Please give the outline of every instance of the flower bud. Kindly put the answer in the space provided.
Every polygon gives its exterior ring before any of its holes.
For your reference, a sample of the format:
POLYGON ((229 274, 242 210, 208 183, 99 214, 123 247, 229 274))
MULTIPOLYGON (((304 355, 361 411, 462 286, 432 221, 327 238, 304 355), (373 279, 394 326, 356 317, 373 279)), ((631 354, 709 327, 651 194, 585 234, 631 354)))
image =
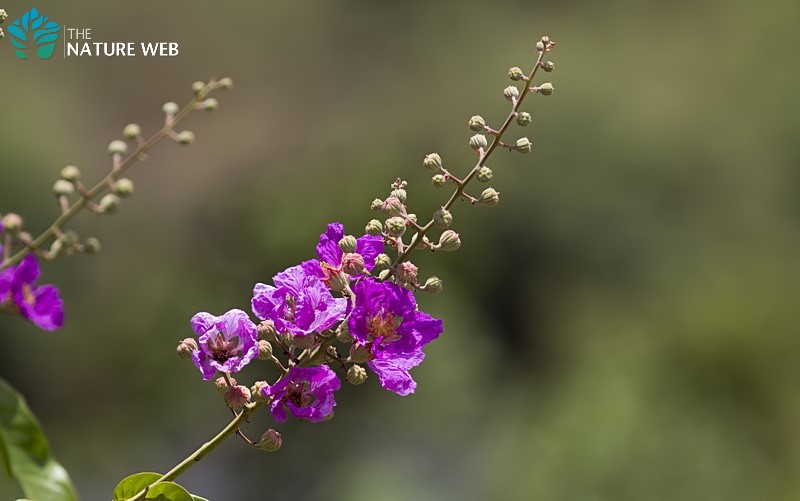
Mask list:
POLYGON ((532 144, 526 136, 521 138, 517 139, 514 149, 519 152, 525 154, 530 153, 532 148, 532 144))
POLYGON ((377 198, 371 202, 370 207, 371 210, 382 210, 381 208, 384 202, 381 199, 377 198))
POLYGON ((193 338, 186 338, 177 345, 176 352, 180 358, 189 359, 191 358, 194 351, 198 349, 197 341, 193 338))
POLYGON ((132 195, 134 191, 134 183, 130 179, 126 178, 122 178, 117 180, 114 186, 113 193, 114 193, 122 198, 126 198, 132 195))
POLYGON ((395 271, 396 276, 398 281, 403 284, 416 284, 418 275, 418 267, 409 261, 404 261, 398 265, 395 271))
POLYGON ((365 228, 365 232, 370 235, 375 236, 381 235, 383 230, 383 226, 381 222, 376 219, 371 219, 367 224, 365 228))
POLYGON ((529 112, 519 112, 516 118, 516 121, 518 125, 523 127, 528 125, 532 122, 532 118, 529 112))
POLYGON ((2 217, 2 226, 6 231, 15 232, 19 231, 24 227, 23 219, 17 214, 13 213, 9 213, 2 217))
POLYGON ((65 196, 72 195, 75 190, 73 183, 62 179, 59 179, 54 183, 53 188, 53 193, 57 196, 65 196))
POLYGON ((274 324, 272 320, 267 319, 259 323, 257 327, 258 340, 274 341, 277 340, 277 331, 274 324))
POLYGON ((135 139, 141 136, 142 131, 139 125, 134 123, 126 125, 123 131, 124 136, 129 139, 135 139))
POLYGON ((272 346, 270 342, 266 340, 258 340, 258 360, 267 360, 271 359, 273 354, 273 350, 272 346))
POLYGON ((196 81, 191 85, 192 91, 195 95, 199 95, 205 88, 206 87, 206 83, 202 81, 196 81))
POLYGON ((407 199, 407 193, 405 189, 399 188, 394 190, 390 193, 390 197, 394 197, 401 201, 399 202, 405 203, 407 199))
POLYGON ((65 166, 61 171, 60 175, 61 179, 71 182, 75 182, 80 178, 81 174, 79 168, 75 166, 65 166))
POLYGON ((124 141, 118 140, 114 140, 109 144, 108 149, 108 153, 112 155, 120 154, 124 154, 128 149, 128 145, 124 141))
POLYGON ((177 142, 182 145, 191 145, 195 140, 195 136, 193 132, 189 131, 183 131, 178 133, 176 137, 177 142))
POLYGON ((214 98, 208 98, 202 102, 202 108, 208 111, 213 111, 217 109, 219 105, 218 100, 214 98))
POLYGON ((100 252, 101 246, 100 242, 97 238, 93 237, 89 237, 83 244, 83 252, 87 254, 95 254, 100 252))
POLYGON ((173 102, 167 102, 162 106, 162 110, 166 115, 173 116, 179 112, 179 107, 177 103, 173 102))
POLYGON ((335 331, 336 333, 337 340, 343 343, 352 343, 353 339, 352 335, 349 329, 349 325, 348 321, 342 321, 335 331))
POLYGON ((476 150, 486 147, 488 143, 485 135, 481 134, 475 134, 470 138, 469 143, 470 147, 476 150))
POLYGON ((380 253, 382 254, 377 255, 375 259, 375 264, 373 269, 375 270, 388 269, 391 265, 392 262, 391 257, 384 253, 380 253))
POLYGON ((65 248, 64 243, 61 239, 55 239, 52 243, 49 250, 50 254, 54 256, 60 256, 65 252, 65 248))
POLYGON ((479 182, 486 183, 492 180, 493 176, 493 172, 490 168, 486 166, 482 166, 477 172, 476 177, 479 182))
POLYGON ((233 86, 233 82, 231 78, 225 77, 226 78, 222 78, 219 82, 219 87, 226 90, 230 90, 233 86))
POLYGON ((351 235, 346 235, 338 241, 338 246, 344 253, 355 252, 357 241, 355 237, 351 235))
POLYGON ((457 250, 461 245, 460 237, 459 234, 452 230, 446 230, 441 234, 437 248, 443 251, 448 252, 457 250))
POLYGON ((480 198, 478 202, 483 205, 491 207, 499 204, 499 192, 490 187, 483 191, 480 198))
POLYGON ((263 450, 267 452, 276 452, 281 448, 282 444, 282 438, 279 432, 278 432, 273 429, 268 429, 262 436, 260 440, 256 445, 258 448, 263 450))
POLYGON ((387 234, 393 237, 399 237, 405 233, 406 229, 406 225, 405 220, 401 217, 391 217, 385 221, 384 227, 385 227, 387 234))
POLYGON ((543 52, 545 49, 545 45, 542 41, 536 43, 536 51, 539 52, 543 52))
POLYGON ((372 359, 372 354, 370 349, 368 346, 357 344, 353 344, 350 351, 349 360, 356 363, 364 363, 372 359))
POLYGON ((267 397, 263 395, 263 390, 269 386, 266 381, 261 380, 256 382, 250 387, 251 397, 252 401, 257 402, 262 402, 267 400, 267 397))
POLYGON ((235 410, 241 409, 245 404, 249 402, 251 396, 250 389, 242 385, 235 385, 227 389, 223 395, 225 403, 231 408, 235 410))
POLYGON ((102 197, 99 203, 99 208, 101 213, 114 213, 118 208, 121 202, 120 198, 116 195, 109 193, 102 197))
POLYGON ((386 213, 390 216, 398 216, 405 213, 405 209, 402 202, 397 197, 391 196, 385 200, 381 206, 381 210, 386 213))
POLYGON ((516 81, 522 80, 526 77, 525 76, 524 72, 518 67, 511 67, 508 72, 508 76, 511 80, 516 81))
MULTIPOLYGON (((228 388, 228 383, 225 378, 225 377, 221 376, 216 378, 214 382, 217 391, 220 395, 224 395, 228 388)), ((237 381, 232 376, 230 379, 231 385, 236 385, 237 381)))
POLYGON ((421 289, 428 292, 437 293, 442 291, 443 287, 443 283, 441 279, 435 276, 432 276, 426 280, 425 284, 421 288, 421 289))
POLYGON ((533 88, 535 92, 539 92, 538 93, 543 95, 548 96, 552 94, 554 90, 552 83, 544 83, 539 86, 533 88))
POLYGON ((442 159, 439 154, 435 153, 430 154, 426 155, 423 161, 423 166, 428 169, 436 171, 440 170, 443 166, 442 159))
POLYGON ((417 223, 418 219, 416 214, 411 213, 406 215, 406 218, 413 223, 417 223))
POLYGON ((541 38, 541 42, 546 46, 550 45, 551 44, 551 40, 549 36, 546 35, 541 38))
POLYGON ((436 211, 433 215, 433 219, 434 223, 437 227, 445 229, 450 227, 453 221, 453 217, 450 211, 449 211, 443 207, 436 211))
POLYGON ((445 185, 446 183, 446 177, 441 174, 437 174, 431 177, 431 184, 436 187, 441 187, 445 185))
POLYGON ((342 257, 341 266, 341 270, 348 275, 357 275, 364 272, 365 266, 365 262, 363 256, 357 253, 345 253, 342 257))
POLYGON ((541 63, 541 65, 542 69, 546 72, 552 72, 554 68, 554 63, 551 61, 545 61, 541 63))
POLYGON ((504 89, 503 94, 506 99, 510 101, 514 99, 518 99, 519 97, 519 89, 515 86, 509 86, 504 89))
POLYGON ((480 115, 475 115, 470 118, 467 125, 472 130, 477 132, 485 130, 486 125, 485 120, 480 115))
POLYGON ((366 381, 367 377, 367 373, 365 369, 358 365, 354 364, 348 369, 347 373, 346 378, 348 382, 354 385, 359 385, 366 381))

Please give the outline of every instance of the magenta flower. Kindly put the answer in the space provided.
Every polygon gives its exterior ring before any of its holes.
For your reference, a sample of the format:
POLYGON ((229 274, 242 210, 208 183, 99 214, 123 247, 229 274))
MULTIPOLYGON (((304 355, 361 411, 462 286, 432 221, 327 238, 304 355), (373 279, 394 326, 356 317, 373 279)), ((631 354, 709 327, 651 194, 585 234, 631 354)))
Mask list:
POLYGON ((341 298, 334 298, 331 293, 318 278, 306 272, 304 265, 297 265, 277 274, 273 279, 276 287, 260 283, 255 285, 251 302, 253 312, 261 320, 271 319, 280 333, 288 332, 296 336, 304 336, 314 332, 322 332, 344 318, 348 300, 341 298))
POLYGON ((358 345, 366 346, 370 349, 371 357, 367 364, 378 376, 381 386, 402 396, 413 393, 416 387, 416 383, 408 372, 424 360, 423 347, 440 335, 443 329, 441 320, 432 318, 426 313, 417 311, 416 301, 411 291, 391 282, 379 282, 372 278, 367 278, 354 285, 356 301, 349 320, 350 330, 358 345))
POLYGON ((314 423, 322 421, 333 412, 336 403, 334 399, 334 392, 340 389, 341 383, 335 372, 326 365, 305 368, 296 366, 290 369, 288 374, 274 385, 263 388, 262 393, 266 398, 272 398, 270 405, 270 411, 277 422, 285 422, 287 407, 295 418, 306 419, 314 423))
MULTIPOLYGON (((335 222, 329 224, 325 233, 321 234, 319 242, 316 248, 319 260, 313 260, 303 263, 306 271, 317 276, 327 283, 332 276, 342 272, 342 259, 344 254, 337 244, 344 236, 344 228, 341 223, 335 222)), ((365 235, 356 240, 356 247, 355 252, 363 257, 365 270, 370 271, 374 266, 376 256, 383 252, 383 240, 381 236, 365 235)))
POLYGON ((194 363, 201 372, 204 380, 210 380, 218 371, 226 373, 239 371, 258 355, 257 334, 257 328, 244 311, 237 309, 233 309, 218 317, 205 312, 198 313, 192 317, 191 322, 192 329, 199 336, 197 349, 192 352, 192 359, 194 363))
POLYGON ((39 266, 34 255, 29 254, 15 267, 10 267, 0 271, 0 303, 11 303, 18 311, 21 316, 28 319, 43 330, 52 331, 62 327, 64 317, 62 300, 60 299, 58 289, 53 285, 34 285, 40 274, 39 266))

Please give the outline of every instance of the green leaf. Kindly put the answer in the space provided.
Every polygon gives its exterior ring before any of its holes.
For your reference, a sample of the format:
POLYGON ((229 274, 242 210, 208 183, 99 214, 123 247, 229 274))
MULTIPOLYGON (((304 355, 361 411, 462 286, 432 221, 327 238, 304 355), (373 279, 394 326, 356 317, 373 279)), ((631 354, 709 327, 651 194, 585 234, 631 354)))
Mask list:
POLYGON ((37 420, 23 399, 10 385, 0 378, 0 449, 0 456, 11 474, 18 483, 26 496, 41 501, 77 501, 77 495, 66 471, 50 454, 47 440, 40 428, 37 420))
POLYGON ((172 482, 162 482, 153 486, 148 492, 145 499, 152 501, 193 501, 192 497, 184 488, 177 484, 172 482))
POLYGON ((208 499, 195 495, 192 494, 191 496, 193 501, 209 501, 208 499))
POLYGON ((113 494, 113 501, 124 501, 134 496, 141 491, 158 480, 162 475, 158 473, 148 472, 144 472, 131 475, 122 480, 115 488, 113 494))

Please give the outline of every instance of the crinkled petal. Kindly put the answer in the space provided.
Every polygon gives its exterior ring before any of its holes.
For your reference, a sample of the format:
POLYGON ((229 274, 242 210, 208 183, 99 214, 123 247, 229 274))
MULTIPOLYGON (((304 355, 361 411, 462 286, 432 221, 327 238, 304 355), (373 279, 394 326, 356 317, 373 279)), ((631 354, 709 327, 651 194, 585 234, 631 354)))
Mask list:
POLYGON ((208 331, 213 328, 218 318, 206 312, 199 312, 192 317, 190 321, 191 326, 194 332, 199 336, 206 333, 208 331))
POLYGON ((383 238, 380 236, 364 235, 357 239, 356 252, 362 256, 364 260, 366 270, 372 270, 375 264, 376 256, 384 252, 383 238))
POLYGON ((343 251, 339 248, 338 243, 344 236, 344 228, 341 223, 335 222, 328 225, 325 233, 321 234, 319 242, 316 249, 319 259, 333 266, 338 267, 341 262, 343 251))
POLYGON ((414 392, 416 387, 416 383, 411 376, 409 372, 410 369, 420 364, 424 358, 424 353, 420 351, 412 353, 399 355, 394 355, 385 359, 377 358, 370 361, 367 364, 373 372, 375 372, 382 387, 399 395, 404 396, 414 392))
POLYGON ((19 297, 20 301, 16 301, 20 309, 20 313, 23 317, 27 318, 40 328, 44 330, 51 331, 61 328, 63 325, 63 303, 59 296, 58 289, 53 285, 46 285, 34 288, 30 293, 33 299, 33 303, 28 303, 23 297, 19 297))
POLYGON ((34 255, 28 254, 20 263, 17 267, 14 279, 14 285, 19 286, 23 284, 34 284, 40 273, 40 269, 37 261, 34 255))

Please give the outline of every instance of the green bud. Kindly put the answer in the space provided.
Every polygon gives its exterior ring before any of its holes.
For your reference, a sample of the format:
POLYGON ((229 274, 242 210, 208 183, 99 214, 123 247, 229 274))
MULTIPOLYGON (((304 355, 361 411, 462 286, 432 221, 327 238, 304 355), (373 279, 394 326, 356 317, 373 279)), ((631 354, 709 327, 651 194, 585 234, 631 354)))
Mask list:
POLYGON ((272 358, 273 352, 272 346, 270 342, 266 340, 258 340, 258 360, 268 360, 272 358))
POLYGON ((114 187, 113 192, 122 198, 128 197, 132 195, 134 191, 134 183, 130 179, 126 178, 122 178, 117 180, 114 187))
POLYGON ((421 288, 421 289, 428 292, 437 293, 442 291, 443 287, 443 283, 441 279, 435 276, 432 276, 426 280, 425 284, 421 288))
POLYGON ((370 235, 374 236, 378 236, 382 233, 383 229, 382 223, 376 219, 371 219, 367 224, 365 228, 365 232, 370 235))
POLYGON ((521 153, 530 153, 532 149, 532 144, 526 136, 521 138, 517 139, 516 143, 515 150, 521 153))
POLYGON ((142 131, 139 125, 134 123, 126 125, 123 131, 124 136, 129 139, 135 139, 141 136, 142 131))
POLYGON ((389 194, 393 197, 397 198, 400 202, 405 203, 407 199, 407 193, 405 189, 399 188, 394 190, 389 194))
POLYGON ((423 161, 423 166, 428 169, 436 171, 440 170, 443 166, 442 159, 439 154, 435 153, 430 154, 426 155, 423 161))
POLYGON ((267 452, 276 452, 281 448, 282 444, 282 438, 279 432, 278 432, 273 429, 268 429, 262 436, 260 440, 256 445, 258 448, 263 450, 267 452))
POLYGON ((371 210, 382 210, 383 203, 384 203, 382 199, 376 198, 371 202, 370 207, 371 210))
POLYGON ((79 238, 77 233, 73 230, 69 230, 59 236, 59 240, 63 241, 64 244, 69 247, 73 247, 77 245, 79 238))
POLYGON ((118 208, 121 202, 120 198, 116 195, 109 193, 102 197, 99 203, 99 208, 102 213, 107 213, 109 214, 115 212, 118 208))
POLYGON ((441 234, 437 248, 443 251, 449 252, 450 251, 454 251, 461 247, 461 243, 459 234, 452 230, 446 230, 441 234))
POLYGON ((199 95, 205 88, 206 87, 206 83, 202 81, 195 81, 192 85, 192 91, 195 95, 199 95))
POLYGON ((263 320, 257 327, 258 339, 260 340, 273 341, 277 340, 277 331, 274 324, 273 320, 263 320))
POLYGON ((24 225, 23 220, 18 214, 13 213, 9 213, 2 217, 2 224, 5 231, 16 232, 22 230, 24 225))
POLYGON ((503 94, 504 96, 507 100, 518 99, 519 95, 519 89, 515 86, 509 86, 504 89, 503 94))
POLYGON ((483 205, 490 206, 495 206, 499 204, 499 193, 494 189, 490 187, 485 189, 482 193, 480 198, 478 202, 483 205))
POLYGON ((80 178, 81 174, 79 168, 75 166, 65 166, 61 171, 60 175, 61 179, 71 182, 75 182, 80 178))
POLYGON ((347 373, 346 378, 348 382, 354 385, 359 385, 365 382, 367 378, 367 374, 366 370, 362 367, 358 365, 354 364, 348 369, 347 373))
POLYGON ((198 349, 198 344, 194 338, 185 338, 177 345, 176 351, 179 357, 185 359, 191 359, 193 352, 198 349))
POLYGON ((226 404, 231 408, 235 410, 241 409, 245 404, 249 402, 251 396, 250 389, 242 385, 236 385, 231 387, 230 387, 224 392, 223 397, 226 404))
POLYGON ((405 213, 405 209, 403 203, 398 197, 390 196, 385 200, 381 206, 381 210, 386 213, 390 216, 397 216, 401 215, 405 213))
POLYGON ((383 253, 377 255, 375 261, 374 270, 378 270, 387 269, 391 266, 392 260, 387 254, 383 253))
POLYGON ((545 96, 549 96, 553 93, 554 89, 553 85, 550 83, 544 83, 539 86, 533 88, 535 89, 533 90, 545 96))
POLYGON ((483 166, 477 171, 476 177, 479 182, 486 183, 492 180, 493 176, 493 172, 488 166, 483 166))
MULTIPOLYGON (((214 382, 217 391, 220 395, 224 395, 228 388, 228 384, 226 380, 223 376, 219 376, 221 377, 216 378, 214 382)), ((237 383, 236 379, 230 376, 231 385, 236 385, 237 383)))
POLYGON ((183 131, 177 134, 176 140, 179 144, 184 145, 191 145, 195 140, 195 136, 193 132, 189 131, 183 131))
POLYGON ((59 256, 63 254, 66 249, 62 240, 60 239, 56 239, 51 244, 49 252, 54 256, 59 256))
POLYGON ((508 72, 508 76, 511 80, 516 81, 522 80, 526 77, 525 76, 524 72, 518 67, 511 67, 508 72))
POLYGON ((353 344, 350 351, 349 360, 356 363, 364 363, 368 361, 372 358, 372 354, 370 349, 368 346, 353 344))
POLYGON ((219 105, 218 100, 214 98, 208 98, 202 102, 203 109, 204 109, 208 111, 212 111, 217 109, 219 105))
POLYGON ((94 254, 99 253, 101 249, 101 245, 99 240, 95 237, 91 237, 86 239, 86 240, 83 244, 83 252, 87 254, 94 254))
POLYGON ((551 61, 545 61, 541 63, 541 65, 542 69, 546 72, 552 72, 554 68, 554 63, 551 61))
POLYGON ((386 269, 379 272, 378 277, 379 281, 383 281, 387 279, 389 276, 392 270, 386 269))
POLYGON ((63 179, 59 179, 54 183, 53 188, 53 193, 57 196, 65 196, 72 195, 75 190, 73 183, 63 179))
POLYGON ((450 227, 453 221, 453 217, 450 211, 449 211, 443 207, 436 211, 433 215, 433 219, 434 223, 437 227, 445 229, 450 227))
POLYGON ((173 116, 178 113, 180 108, 179 107, 177 103, 173 102, 167 102, 162 106, 162 110, 166 115, 173 116))
POLYGON ((446 177, 441 174, 437 174, 431 177, 431 184, 436 187, 441 187, 445 185, 446 183, 446 177))
POLYGON ((399 237, 405 233, 406 229, 406 224, 405 220, 401 217, 391 217, 385 221, 384 227, 389 235, 393 237, 399 237))
POLYGON ((530 114, 527 112, 519 112, 516 118, 516 121, 519 126, 523 126, 523 127, 528 125, 532 122, 532 118, 530 114))
POLYGON ((124 154, 128 149, 128 145, 124 141, 118 140, 114 140, 109 144, 108 149, 108 153, 112 155, 120 154, 124 154))
POLYGON ((543 52, 545 49, 545 45, 542 41, 536 43, 536 51, 539 52, 543 52))
POLYGON ((263 389, 267 388, 270 385, 265 381, 261 380, 256 382, 250 387, 251 397, 252 401, 257 402, 263 402, 267 400, 263 393, 263 389))
POLYGON ((337 340, 343 343, 349 343, 353 341, 352 335, 349 329, 348 321, 342 321, 335 331, 336 333, 337 340))
POLYGON ((346 235, 341 239, 340 239, 338 243, 338 247, 345 253, 350 253, 355 252, 357 242, 356 238, 352 235, 346 235))
POLYGON ((233 86, 233 82, 231 78, 225 77, 226 78, 222 78, 219 82, 219 87, 226 90, 230 90, 233 86))
POLYGON ((488 144, 486 136, 482 134, 475 134, 470 138, 469 143, 470 147, 476 150, 483 148, 486 148, 487 144, 488 144))
POLYGON ((485 129, 486 125, 485 120, 480 115, 475 115, 470 118, 467 125, 472 130, 477 132, 485 129))

